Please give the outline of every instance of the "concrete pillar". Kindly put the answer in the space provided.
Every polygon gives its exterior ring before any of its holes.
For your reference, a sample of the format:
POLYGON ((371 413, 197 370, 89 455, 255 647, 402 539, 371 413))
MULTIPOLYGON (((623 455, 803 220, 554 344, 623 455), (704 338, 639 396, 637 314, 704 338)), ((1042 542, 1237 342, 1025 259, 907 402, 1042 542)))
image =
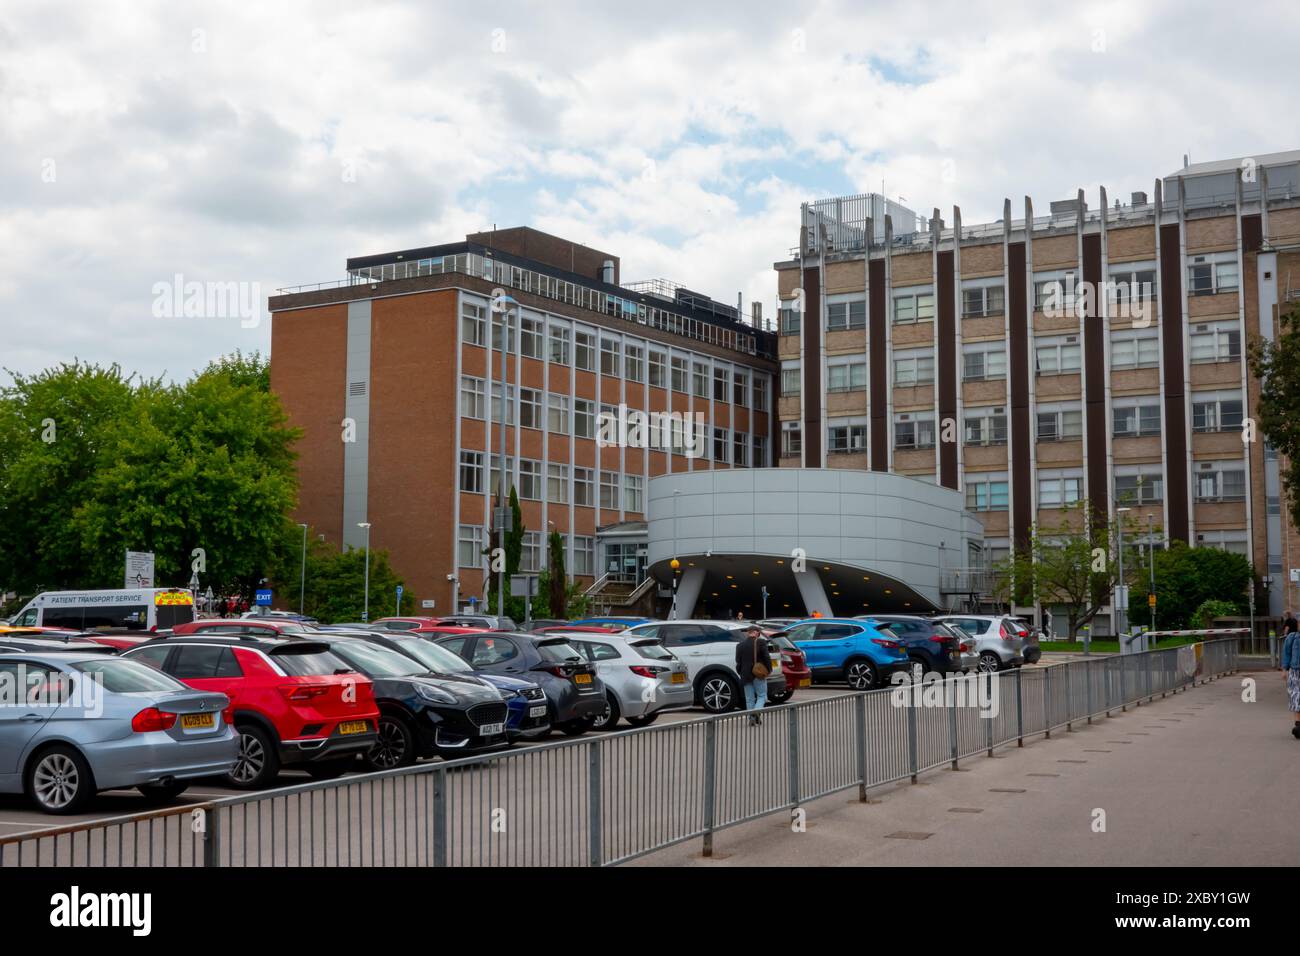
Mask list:
POLYGON ((682 571, 680 582, 677 589, 677 604, 676 619, 688 619, 693 616, 694 610, 704 583, 705 573, 701 568, 688 567, 682 571))
POLYGON ((818 612, 825 616, 831 616, 832 612, 828 598, 819 576, 813 571, 802 571, 793 573, 805 606, 805 613, 810 616, 818 612))

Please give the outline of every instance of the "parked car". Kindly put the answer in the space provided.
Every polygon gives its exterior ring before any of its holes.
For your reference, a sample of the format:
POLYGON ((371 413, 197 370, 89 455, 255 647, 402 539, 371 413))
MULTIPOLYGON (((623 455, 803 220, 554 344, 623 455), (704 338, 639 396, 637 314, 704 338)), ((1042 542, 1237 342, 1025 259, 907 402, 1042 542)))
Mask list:
POLYGON ((812 687, 812 674, 807 665, 805 653, 780 631, 766 635, 766 639, 779 654, 781 663, 781 672, 785 680, 785 690, 777 696, 769 698, 769 702, 775 704, 786 704, 794 695, 797 688, 812 687))
POLYGON ((317 619, 311 616, 283 610, 273 610, 268 608, 256 607, 241 614, 237 620, 258 619, 276 621, 292 621, 310 625, 318 623, 317 619))
POLYGON ((82 640, 73 640, 67 637, 55 637, 41 630, 16 629, 3 629, 7 633, 0 633, 0 653, 65 652, 88 654, 116 654, 115 649, 105 645, 82 640))
POLYGON ((777 617, 775 618, 765 618, 755 622, 766 631, 777 632, 781 631, 805 619, 804 618, 792 617, 777 617))
POLYGON ((424 629, 441 624, 441 618, 426 616, 403 616, 401 617, 383 617, 367 624, 357 624, 341 625, 388 631, 398 631, 424 629))
POLYGON ((503 748, 509 743, 506 731, 507 706, 497 688, 471 674, 436 674, 417 659, 367 639, 367 635, 359 632, 353 635, 334 634, 315 637, 348 666, 371 679, 379 714, 375 746, 362 757, 371 770, 385 770, 411 765, 417 758, 437 756, 447 759, 503 748))
POLYGON ((150 639, 155 635, 125 629, 81 630, 70 628, 40 626, 28 628, 13 628, 0 626, 0 638, 20 632, 30 636, 65 642, 71 641, 96 644, 117 650, 133 647, 150 639))
MULTIPOLYGON (((736 643, 746 638, 744 631, 748 626, 747 622, 702 620, 676 620, 645 623, 629 628, 620 635, 623 639, 656 638, 687 666, 693 690, 695 703, 711 713, 723 713, 744 706, 742 682, 735 669, 736 643)), ((767 692, 768 700, 783 696, 787 689, 779 654, 772 657, 772 671, 768 679, 767 692)))
POLYGON ((910 661, 901 641, 883 627, 870 622, 848 618, 818 618, 800 622, 782 633, 804 652, 815 683, 831 680, 845 680, 853 690, 864 691, 888 685, 896 671, 910 672, 910 661))
POLYGON ((632 616, 606 616, 604 617, 595 617, 578 620, 570 622, 575 625, 604 627, 612 632, 620 632, 629 628, 652 621, 653 619, 644 617, 632 616))
POLYGON ((635 727, 651 724, 664 711, 691 707, 693 694, 687 667, 656 638, 628 638, 622 635, 599 636, 586 632, 568 634, 568 642, 585 656, 595 667, 597 675, 605 686, 607 707, 592 726, 596 730, 613 730, 622 717, 635 727))
POLYGON ((915 615, 862 615, 856 620, 868 620, 885 626, 903 645, 912 664, 912 679, 918 681, 927 674, 948 675, 962 671, 961 638, 957 632, 940 622, 915 615))
POLYGON ((474 670, 537 681, 547 698, 552 726, 572 737, 586 732, 605 711, 606 702, 605 689, 593 666, 562 636, 524 634, 519 632, 476 631, 438 637, 436 642, 466 660, 474 670))
POLYGON ((160 632, 159 636, 236 636, 274 638, 282 636, 308 635, 317 633, 317 628, 309 624, 285 618, 266 618, 262 619, 248 618, 224 619, 216 618, 199 620, 179 625, 167 632, 160 632))
POLYGON ((344 772, 358 754, 366 754, 375 743, 378 712, 371 680, 353 670, 320 642, 296 638, 208 634, 165 637, 122 653, 124 658, 144 663, 196 689, 225 693, 231 700, 231 719, 239 735, 238 759, 227 780, 231 785, 245 790, 273 785, 282 767, 301 767, 316 779, 328 779, 344 772))
POLYGON ((1013 618, 1003 615, 941 615, 934 619, 955 627, 975 639, 978 656, 977 670, 984 672, 993 672, 1024 664, 1023 650, 1028 633, 1027 629, 1013 618))
POLYGON ((25 690, 22 701, 0 703, 0 792, 25 793, 40 810, 54 814, 76 813, 98 791, 133 787, 150 800, 167 801, 183 793, 192 779, 230 772, 238 757, 238 737, 225 713, 231 701, 223 694, 197 691, 140 663, 101 653, 64 652, 0 657, 0 673, 11 687, 25 690), (92 681, 97 685, 93 693, 85 686, 92 681))
POLYGON ((435 623, 442 626, 474 627, 489 630, 515 631, 519 628, 512 618, 505 616, 469 614, 459 614, 438 618, 435 623))
POLYGON ((470 676, 477 677, 494 687, 507 704, 506 734, 510 741, 536 739, 546 737, 550 730, 549 708, 544 691, 536 682, 472 669, 468 663, 450 650, 437 644, 423 632, 369 632, 367 640, 411 657, 435 675, 457 677, 470 676))
POLYGON ((1027 632, 1022 653, 1026 664, 1035 664, 1041 660, 1042 653, 1040 642, 1043 638, 1042 630, 1026 618, 1022 617, 1015 617, 1011 619, 1022 625, 1027 632))
POLYGON ((549 629, 559 629, 569 626, 568 621, 560 619, 551 619, 541 618, 530 621, 527 627, 521 629, 531 633, 549 629))

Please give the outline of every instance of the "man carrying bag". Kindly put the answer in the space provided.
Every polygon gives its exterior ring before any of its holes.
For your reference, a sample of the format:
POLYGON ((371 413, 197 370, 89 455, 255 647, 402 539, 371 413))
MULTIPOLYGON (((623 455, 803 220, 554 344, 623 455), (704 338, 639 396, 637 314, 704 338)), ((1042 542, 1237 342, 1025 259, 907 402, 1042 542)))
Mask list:
MULTIPOLYGON (((747 711, 759 711, 766 705, 767 679, 771 672, 772 663, 768 646, 758 625, 750 625, 736 647, 736 670, 743 684, 747 711)), ((748 718, 751 725, 761 724, 761 715, 752 712, 748 718)))

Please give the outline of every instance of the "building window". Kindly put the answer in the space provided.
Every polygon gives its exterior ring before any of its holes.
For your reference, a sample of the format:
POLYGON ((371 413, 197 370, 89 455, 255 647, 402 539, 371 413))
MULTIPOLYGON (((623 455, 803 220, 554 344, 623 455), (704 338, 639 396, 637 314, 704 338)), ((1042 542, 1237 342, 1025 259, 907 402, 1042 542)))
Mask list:
POLYGON ((827 387, 828 391, 839 392, 866 389, 867 367, 865 362, 855 362, 853 363, 841 363, 828 366, 828 374, 827 387))
POLYGON ((564 463, 547 463, 547 500, 552 503, 561 504, 566 504, 568 500, 569 466, 564 463))
POLYGON ((733 433, 733 452, 732 461, 735 467, 748 467, 749 458, 748 449, 748 441, 749 437, 747 433, 738 430, 733 433))
POLYGON ((543 359, 543 342, 542 323, 540 319, 525 316, 520 322, 520 352, 525 357, 543 359))
POLYGON ((736 406, 747 407, 749 402, 748 387, 749 378, 746 372, 734 369, 732 377, 732 401, 736 406))
POLYGON ((543 492, 542 483, 542 470, 540 462, 522 459, 518 463, 519 471, 518 494, 521 499, 541 501, 543 492))
POLYGON ((781 371, 781 393, 783 397, 789 397, 798 396, 801 391, 801 368, 797 367, 783 367, 781 371))
POLYGON ((755 372, 753 383, 753 401, 752 410, 758 412, 766 412, 769 408, 769 381, 766 375, 755 372))
POLYGON ((1197 534, 1197 546, 1218 548, 1233 553, 1248 556, 1249 552, 1244 528, 1235 530, 1209 531, 1197 534))
POLYGON ((1037 440, 1046 442, 1078 439, 1082 437, 1083 425, 1082 409, 1060 409, 1037 413, 1037 427, 1036 434, 1037 440))
POLYGON ((1245 497, 1246 485, 1244 466, 1238 463, 1216 462, 1199 464, 1195 473, 1196 485, 1196 500, 1202 502, 1243 501, 1245 497))
POLYGON ((1007 416, 1003 407, 985 407, 968 409, 965 415, 965 444, 986 446, 1007 444, 1007 416))
POLYGON ((601 373, 608 376, 618 377, 620 373, 619 363, 620 355, 620 345, 618 340, 602 337, 600 345, 601 351, 601 373))
POLYGON ((859 300, 850 302, 829 303, 827 307, 827 331, 838 331, 865 328, 866 312, 866 300, 859 300))
POLYGON ((667 384, 666 359, 665 353, 652 349, 648 352, 649 360, 649 384, 653 387, 665 388, 667 384))
POLYGON ((1035 273, 1033 278, 1034 286, 1034 311, 1046 311, 1049 307, 1064 314, 1074 311, 1077 280, 1076 273, 1070 270, 1055 272, 1035 273))
POLYGON ((692 394, 697 398, 708 399, 708 368, 706 364, 695 361, 692 365, 692 394))
POLYGON ((1111 333, 1111 369, 1124 369, 1158 367, 1159 363, 1159 346, 1156 328, 1148 331, 1136 332, 1111 333))
POLYGON ((478 346, 484 346, 486 339, 486 306, 471 302, 462 302, 461 324, 462 343, 478 346))
POLYGON ((932 353, 907 355, 903 357, 894 357, 894 386, 912 386, 930 384, 934 382, 934 358, 932 353))
POLYGON ((576 576, 592 576, 594 572, 594 556, 595 548, 594 539, 589 536, 573 536, 573 567, 572 574, 576 576))
POLYGON ((627 474, 624 478, 624 508, 626 512, 642 513, 644 509, 644 476, 627 474))
POLYGON ((1006 355, 1004 346, 1000 343, 992 346, 985 344, 967 348, 963 355, 963 380, 969 381, 992 380, 1006 378, 1006 355))
POLYGON ((1008 506, 1008 490, 1009 484, 1007 478, 985 478, 981 476, 968 474, 966 484, 966 509, 974 511, 983 511, 1006 510, 1008 506))
POLYGON ((1036 345, 1036 374, 1041 376, 1074 373, 1079 371, 1081 366, 1081 346, 1075 342, 1066 339, 1049 341, 1036 345))
POLYGON ((681 357, 673 356, 671 359, 671 386, 672 390, 683 394, 687 393, 687 360, 681 357))
POLYGON ((859 424, 829 425, 828 432, 828 449, 830 453, 853 453, 865 451, 867 442, 867 426, 859 424))
POLYGON ((1158 466, 1146 466, 1147 470, 1136 468, 1117 469, 1114 478, 1114 492, 1116 504, 1123 505, 1153 504, 1163 502, 1163 475, 1158 466))
POLYGON ((1040 508, 1062 507, 1077 502, 1082 499, 1083 481, 1082 476, 1040 476, 1038 483, 1038 502, 1040 508))
POLYGON ((779 310, 779 326, 780 334, 785 335, 799 334, 801 327, 801 312, 790 306, 782 306, 779 310))
POLYGON ((521 550, 519 570, 525 573, 539 573, 542 568, 542 533, 525 531, 523 537, 521 550))
POLYGON ((460 454, 459 473, 459 489, 463 492, 478 494, 483 492, 483 467, 484 457, 482 452, 466 451, 461 450, 460 454))
POLYGON ((520 393, 520 425, 525 428, 542 429, 542 415, 541 392, 530 388, 521 388, 520 393))
POLYGON ((727 429, 714 427, 713 432, 713 460, 724 463, 728 461, 728 449, 729 435, 727 429))
MULTIPOLYGON (((499 454, 490 455, 489 492, 493 497, 498 496, 501 476, 501 462, 499 454)), ((513 483, 513 461, 507 456, 506 465, 507 493, 509 488, 513 483)))
POLYGON ((893 324, 910 324, 926 321, 932 321, 934 316, 934 296, 932 291, 895 291, 893 298, 893 324))
POLYGON ((975 287, 962 287, 962 318, 982 317, 1002 314, 1004 310, 1004 290, 1001 284, 975 287))
POLYGON ((787 422, 782 424, 782 457, 800 456, 801 452, 801 429, 798 423, 787 422))
POLYGON ((724 368, 714 368, 713 381, 713 397, 714 401, 724 403, 728 402, 730 397, 730 386, 728 370, 724 368))
POLYGON ((1113 264, 1109 270, 1110 286, 1110 303, 1117 308, 1111 310, 1110 314, 1115 315, 1117 309, 1123 309, 1138 301, 1154 301, 1156 297, 1156 277, 1154 264, 1140 263, 1113 264))
POLYGON ((1243 407, 1239 391, 1220 393, 1194 393, 1192 405, 1192 424, 1194 432, 1216 432, 1240 429, 1243 421, 1243 407))
MULTIPOLYGON (((498 423, 502 421, 501 397, 502 387, 500 382, 495 382, 492 386, 491 415, 492 421, 498 423)), ((516 389, 514 385, 509 385, 506 392, 506 421, 511 425, 515 424, 516 419, 515 412, 515 403, 516 389)))
POLYGON ((619 491, 618 474, 611 472, 602 472, 600 478, 600 508, 617 511, 619 507, 619 491))
POLYGON ((625 377, 627 381, 639 383, 645 381, 644 364, 644 350, 642 346, 625 343, 624 348, 624 363, 625 377))
POLYGON ((573 336, 574 340, 574 365, 578 370, 595 371, 595 337, 593 333, 579 330, 574 330, 573 336))
POLYGON ((1195 256, 1188 266, 1188 294, 1192 296, 1207 295, 1238 290, 1238 273, 1235 253, 1224 253, 1219 255, 1195 256))
POLYGON ((457 562, 460 567, 476 568, 482 566, 484 557, 483 553, 484 547, 482 540, 483 527, 474 525, 460 525, 458 531, 458 557, 457 562))
POLYGON ((1123 406, 1117 405, 1112 409, 1113 415, 1112 429, 1114 437, 1141 437, 1158 436, 1161 431, 1161 407, 1158 399, 1152 401, 1123 406))
POLYGON ((768 452, 768 441, 767 436, 761 435, 753 435, 753 459, 754 467, 761 468, 769 467, 768 452))
POLYGON ((574 406, 574 437, 591 439, 595 437, 595 404, 592 400, 576 398, 573 400, 574 406))
POLYGON ((550 362, 555 364, 568 365, 570 361, 570 330, 567 326, 557 325, 550 325, 548 332, 550 362))
POLYGON ((573 505, 590 507, 593 503, 593 473, 592 469, 574 466, 574 476, 573 505))
POLYGON ((547 427, 550 432, 558 434, 568 434, 569 404, 568 396, 555 393, 548 393, 548 410, 547 427))
POLYGON ((894 423, 894 448, 899 449, 932 449, 935 445, 935 423, 932 416, 901 415, 897 417, 894 423))
POLYGON ((1237 361, 1241 356, 1241 336, 1239 322, 1236 320, 1207 324, 1200 324, 1193 326, 1189 335, 1190 351, 1190 362, 1195 363, 1211 363, 1237 361))
POLYGON ((461 385, 461 415, 466 418, 483 419, 485 414, 486 398, 486 385, 484 380, 467 376, 462 376, 461 385))

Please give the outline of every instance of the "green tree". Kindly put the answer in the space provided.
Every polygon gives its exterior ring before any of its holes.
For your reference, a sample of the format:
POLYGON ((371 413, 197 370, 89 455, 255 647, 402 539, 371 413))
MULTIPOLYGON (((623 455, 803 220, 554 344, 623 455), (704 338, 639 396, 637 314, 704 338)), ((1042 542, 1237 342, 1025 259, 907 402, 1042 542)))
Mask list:
MULTIPOLYGON (((310 533, 306 565, 305 612, 325 623, 356 622, 361 620, 365 602, 366 549, 362 548, 340 551, 310 533)), ((293 525, 285 534, 282 548, 272 569, 272 580, 286 608, 297 611, 299 605, 301 571, 301 529, 293 525)), ((391 567, 388 551, 373 549, 370 553, 370 620, 391 614, 396 607, 396 587, 405 582, 391 567)), ((403 613, 410 613, 419 603, 415 594, 404 593, 402 599, 403 613)))
POLYGON ((1193 612, 1191 620, 1191 628, 1200 630, 1212 627, 1214 620, 1219 617, 1230 617, 1235 616, 1240 612, 1235 602, 1211 599, 1204 602, 1193 612))
POLYGON ((1256 338, 1250 346, 1249 359, 1253 372, 1260 379, 1260 391, 1256 414, 1259 428, 1269 445, 1278 452, 1283 481, 1293 524, 1300 524, 1300 462, 1300 306, 1293 306, 1280 317, 1279 332, 1275 343, 1263 338, 1256 338))
MULTIPOLYGON (((1253 576, 1252 566, 1244 556, 1210 547, 1190 547, 1184 542, 1175 540, 1168 549, 1155 552, 1156 627, 1161 630, 1184 629, 1191 627, 1194 612, 1208 601, 1226 602, 1234 607, 1232 613, 1245 613, 1248 607, 1248 592, 1253 576)), ((1150 592, 1149 573, 1145 565, 1136 569, 1134 599, 1131 603, 1130 618, 1135 625, 1150 626, 1151 618, 1146 595, 1150 592), (1140 586, 1142 598, 1136 598, 1140 586)))
POLYGON ((563 536, 557 530, 553 530, 549 537, 549 563, 546 570, 547 586, 545 590, 539 587, 539 595, 547 594, 550 618, 565 618, 567 614, 566 580, 563 536))

